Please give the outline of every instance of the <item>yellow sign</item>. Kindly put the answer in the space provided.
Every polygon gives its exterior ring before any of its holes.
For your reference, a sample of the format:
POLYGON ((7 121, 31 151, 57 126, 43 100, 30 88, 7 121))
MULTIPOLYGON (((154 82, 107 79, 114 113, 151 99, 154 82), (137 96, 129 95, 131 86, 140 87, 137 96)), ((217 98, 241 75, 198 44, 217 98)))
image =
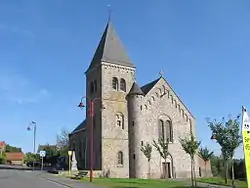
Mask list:
POLYGON ((242 121, 242 133, 243 139, 244 155, 245 161, 246 171, 248 186, 250 188, 250 119, 247 112, 245 108, 243 106, 242 121))
POLYGON ((68 151, 68 155, 71 156, 72 155, 72 151, 68 151))

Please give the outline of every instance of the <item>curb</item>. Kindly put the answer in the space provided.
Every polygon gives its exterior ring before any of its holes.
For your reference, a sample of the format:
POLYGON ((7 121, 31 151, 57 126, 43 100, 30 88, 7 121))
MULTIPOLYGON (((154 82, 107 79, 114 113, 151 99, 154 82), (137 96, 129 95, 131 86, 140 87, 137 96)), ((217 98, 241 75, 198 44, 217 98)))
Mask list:
POLYGON ((52 180, 52 179, 41 176, 40 177, 42 178, 49 181, 56 183, 60 185, 62 185, 69 188, 74 188, 76 187, 63 183, 62 183, 58 181, 52 180))

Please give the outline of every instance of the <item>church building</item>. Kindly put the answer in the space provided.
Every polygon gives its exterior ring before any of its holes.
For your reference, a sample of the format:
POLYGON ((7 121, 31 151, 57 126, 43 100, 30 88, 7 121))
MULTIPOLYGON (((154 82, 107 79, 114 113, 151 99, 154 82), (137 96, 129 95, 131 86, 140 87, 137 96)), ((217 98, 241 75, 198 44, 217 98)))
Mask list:
MULTIPOLYGON (((93 123, 94 137, 94 166, 95 174, 99 171, 99 176, 118 178, 149 178, 161 178, 166 175, 169 178, 181 178, 190 177, 191 161, 189 155, 186 154, 179 141, 182 138, 190 136, 191 132, 196 136, 196 122, 195 118, 186 106, 177 95, 167 81, 162 75, 153 81, 142 86, 139 86, 135 79, 136 67, 127 54, 119 38, 111 21, 109 19, 93 58, 88 68, 85 73, 86 77, 86 118, 69 136, 71 150, 75 151, 79 169, 90 170, 90 128, 91 124, 90 111, 90 100, 95 99, 94 106, 94 119, 93 123), (149 164, 145 156, 140 148, 148 143, 152 145, 154 139, 157 141, 162 136, 169 140, 169 155, 166 162, 161 157, 156 149, 152 146, 152 157, 149 164)), ((203 161, 196 155, 196 163, 195 167, 197 176, 203 176, 204 166, 203 161)), ((210 164, 207 164, 207 171, 211 174, 210 164)))

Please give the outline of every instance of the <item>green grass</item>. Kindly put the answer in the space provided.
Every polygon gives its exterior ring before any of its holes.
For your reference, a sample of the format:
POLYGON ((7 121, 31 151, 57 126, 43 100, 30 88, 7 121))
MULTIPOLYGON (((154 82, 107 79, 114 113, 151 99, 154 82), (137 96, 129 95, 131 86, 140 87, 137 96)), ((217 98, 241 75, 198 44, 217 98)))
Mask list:
MULTIPOLYGON (((225 185, 232 186, 232 180, 230 179, 228 179, 228 183, 226 185, 224 179, 225 178, 216 177, 212 177, 214 178, 199 178, 198 177, 197 182, 201 182, 206 183, 220 185, 225 185)), ((239 188, 247 188, 247 183, 245 181, 241 181, 237 180, 235 182, 236 187, 239 188)))
MULTIPOLYGON (((189 183, 179 181, 169 180, 158 180, 130 179, 102 178, 95 178, 93 181, 94 184, 107 188, 186 188, 190 187, 189 183)), ((81 180, 84 181, 89 181, 88 177, 81 180)))

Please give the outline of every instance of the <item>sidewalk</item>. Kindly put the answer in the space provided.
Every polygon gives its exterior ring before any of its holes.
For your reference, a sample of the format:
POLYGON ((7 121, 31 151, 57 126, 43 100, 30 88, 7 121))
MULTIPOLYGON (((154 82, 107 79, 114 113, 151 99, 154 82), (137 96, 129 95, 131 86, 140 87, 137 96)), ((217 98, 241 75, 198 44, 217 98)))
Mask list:
POLYGON ((92 184, 80 181, 74 180, 67 178, 55 175, 53 174, 44 173, 37 175, 42 178, 47 180, 48 181, 54 182, 58 184, 62 185, 69 188, 99 188, 101 187, 92 184))

